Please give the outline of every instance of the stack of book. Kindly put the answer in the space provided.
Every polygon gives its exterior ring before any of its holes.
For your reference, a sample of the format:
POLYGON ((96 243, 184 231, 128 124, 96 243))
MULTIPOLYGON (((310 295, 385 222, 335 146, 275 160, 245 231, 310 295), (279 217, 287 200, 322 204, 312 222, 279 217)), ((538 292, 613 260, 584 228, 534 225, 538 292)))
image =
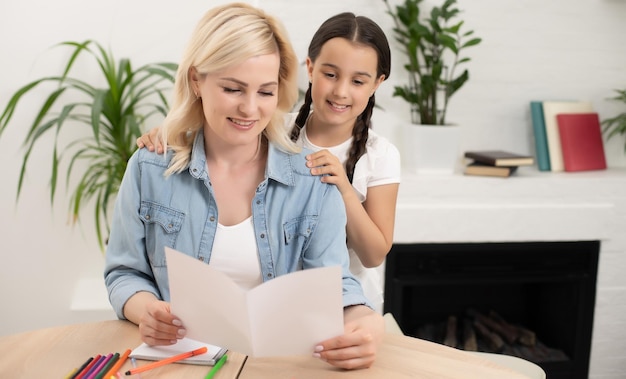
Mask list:
POLYGON ((568 172, 607 169, 604 151, 601 128, 598 113, 594 112, 591 102, 579 101, 530 101, 531 116, 534 135, 538 167, 540 171, 564 171, 568 172))
POLYGON ((464 156, 472 161, 465 166, 464 174, 469 175, 487 176, 508 177, 515 173, 518 167, 531 165, 535 162, 533 156, 519 154, 500 150, 481 150, 479 151, 469 151, 465 152, 464 156))

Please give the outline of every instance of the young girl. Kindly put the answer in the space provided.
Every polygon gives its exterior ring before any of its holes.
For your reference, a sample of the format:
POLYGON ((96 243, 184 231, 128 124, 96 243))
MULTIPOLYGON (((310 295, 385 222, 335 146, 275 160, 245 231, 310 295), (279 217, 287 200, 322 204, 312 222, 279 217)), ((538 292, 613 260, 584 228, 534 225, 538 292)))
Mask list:
POLYGON ((309 84, 304 103, 296 117, 291 136, 302 145, 317 152, 307 156, 307 165, 315 175, 323 175, 321 181, 336 184, 341 193, 347 210, 347 242, 350 249, 350 270, 360 280, 366 295, 381 313, 383 302, 381 280, 376 267, 382 264, 392 245, 396 203, 401 171, 399 152, 390 142, 370 130, 370 120, 375 104, 375 90, 390 75, 390 49, 383 31, 370 19, 350 13, 343 13, 326 20, 314 35, 310 44, 306 61, 309 84))
MULTIPOLYGON (((365 294, 379 312, 383 310, 383 301, 381 279, 376 267, 383 262, 392 245, 397 195, 400 179, 400 159, 398 150, 389 141, 370 130, 376 89, 390 75, 390 51, 388 41, 379 26, 370 19, 350 13, 341 13, 326 20, 315 33, 309 46, 306 62, 309 84, 304 103, 298 113, 286 118, 293 140, 316 152, 307 156, 307 165, 313 175, 320 175, 323 182, 335 184, 341 192, 347 213, 347 241, 350 252, 350 270, 361 281, 365 294)), ((139 138, 137 144, 150 150, 163 151, 157 138, 157 128, 139 138)))

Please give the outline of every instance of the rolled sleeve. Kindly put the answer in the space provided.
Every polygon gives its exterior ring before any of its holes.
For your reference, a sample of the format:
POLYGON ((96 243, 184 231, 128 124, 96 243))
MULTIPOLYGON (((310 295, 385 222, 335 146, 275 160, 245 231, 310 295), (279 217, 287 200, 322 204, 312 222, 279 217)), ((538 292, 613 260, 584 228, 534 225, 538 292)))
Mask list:
POLYGON ((140 149, 130 159, 117 196, 112 223, 111 232, 106 251, 104 276, 110 302, 119 319, 124 319, 123 308, 129 298, 138 292, 146 291, 154 294, 157 298, 161 298, 146 252, 144 227, 139 215, 141 172, 139 161, 140 149))

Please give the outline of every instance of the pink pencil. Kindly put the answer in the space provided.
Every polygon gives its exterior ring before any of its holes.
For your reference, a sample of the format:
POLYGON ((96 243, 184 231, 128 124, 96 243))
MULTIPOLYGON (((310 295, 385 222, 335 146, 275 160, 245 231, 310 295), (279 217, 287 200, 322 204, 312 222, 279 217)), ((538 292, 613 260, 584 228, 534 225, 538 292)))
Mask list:
POLYGON ((84 378, 87 379, 94 379, 98 374, 105 366, 108 361, 113 357, 113 353, 109 353, 106 357, 106 358, 101 361, 91 373, 88 377, 84 378))

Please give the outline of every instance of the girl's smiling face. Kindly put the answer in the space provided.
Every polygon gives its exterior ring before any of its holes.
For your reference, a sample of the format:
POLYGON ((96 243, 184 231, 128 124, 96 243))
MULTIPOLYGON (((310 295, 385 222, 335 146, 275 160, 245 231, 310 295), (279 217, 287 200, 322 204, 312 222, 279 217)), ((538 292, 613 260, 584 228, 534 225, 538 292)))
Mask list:
POLYGON ((336 37, 325 42, 315 62, 308 58, 306 62, 309 79, 311 83, 311 94, 313 106, 315 127, 340 127, 351 133, 356 119, 364 110, 368 103, 369 99, 384 79, 384 75, 376 77, 378 60, 376 51, 371 47, 350 41, 344 38, 336 37))

